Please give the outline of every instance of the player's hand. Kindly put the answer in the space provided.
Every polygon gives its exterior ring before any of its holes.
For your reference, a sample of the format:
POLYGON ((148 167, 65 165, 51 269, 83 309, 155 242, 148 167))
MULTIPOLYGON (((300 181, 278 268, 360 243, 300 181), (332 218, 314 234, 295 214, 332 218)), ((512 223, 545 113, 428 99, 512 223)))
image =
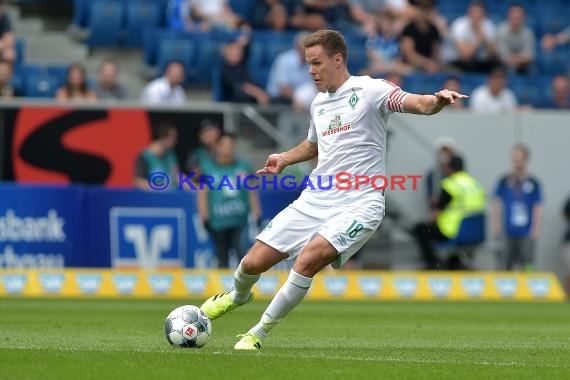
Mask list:
POLYGON ((468 96, 455 91, 445 89, 440 91, 439 91, 434 94, 436 96, 438 103, 443 103, 447 105, 450 104, 454 104, 456 99, 463 99, 468 98, 468 96))
POLYGON ((257 174, 263 175, 266 174, 279 174, 288 164, 287 160, 284 159, 281 154, 270 154, 265 164, 264 168, 257 171, 257 174))

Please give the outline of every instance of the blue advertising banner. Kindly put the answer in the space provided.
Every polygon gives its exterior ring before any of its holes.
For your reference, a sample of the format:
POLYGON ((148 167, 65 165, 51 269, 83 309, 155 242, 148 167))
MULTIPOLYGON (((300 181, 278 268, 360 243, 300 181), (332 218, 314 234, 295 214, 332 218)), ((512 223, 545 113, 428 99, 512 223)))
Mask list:
POLYGON ((90 246, 95 249, 87 266, 99 267, 142 268, 193 267, 197 264, 208 267, 207 257, 213 257, 213 249, 208 235, 201 224, 196 205, 196 195, 190 192, 178 191, 168 193, 130 190, 114 190, 99 188, 89 189, 88 208, 91 216, 92 230, 90 246))
MULTIPOLYGON (((216 266, 214 249, 209 236, 201 223, 196 206, 196 194, 188 191, 158 192, 113 189, 83 186, 41 186, 2 184, 0 188, 0 268, 51 268, 74 267, 100 267, 157 269, 166 268, 210 268, 216 266)), ((260 191, 260 198, 265 223, 299 196, 298 191, 260 191)), ((252 243, 256 233, 256 226, 252 223, 249 236, 245 236, 246 244, 252 243)))
POLYGON ((40 187, 26 186, 18 186, 10 184, 0 184, 0 268, 59 268, 65 266, 83 266, 86 262, 85 236, 87 232, 82 188, 75 186, 44 186, 40 187))

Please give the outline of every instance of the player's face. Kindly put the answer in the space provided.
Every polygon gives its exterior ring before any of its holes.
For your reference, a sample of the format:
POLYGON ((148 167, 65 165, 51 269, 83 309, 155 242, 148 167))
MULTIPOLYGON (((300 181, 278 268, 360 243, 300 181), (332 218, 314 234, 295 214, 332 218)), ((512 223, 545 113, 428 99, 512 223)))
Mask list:
POLYGON ((336 90, 335 84, 337 82, 334 80, 337 69, 342 63, 342 58, 340 54, 336 54, 332 57, 327 55, 325 51, 321 45, 316 45, 305 49, 305 57, 309 67, 309 72, 313 79, 318 91, 323 92, 330 90, 331 92, 336 90))

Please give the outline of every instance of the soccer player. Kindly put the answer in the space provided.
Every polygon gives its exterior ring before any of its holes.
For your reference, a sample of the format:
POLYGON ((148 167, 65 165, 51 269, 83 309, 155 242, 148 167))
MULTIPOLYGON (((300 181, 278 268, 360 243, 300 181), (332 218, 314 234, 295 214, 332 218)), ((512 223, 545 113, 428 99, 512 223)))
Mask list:
MULTIPOLYGON (((306 295, 316 274, 330 264, 338 270, 374 234, 383 219, 385 202, 384 193, 370 186, 344 191, 333 186, 330 190, 305 190, 298 199, 278 214, 257 237, 257 241, 240 263, 234 274, 234 290, 210 297, 200 308, 213 320, 253 299, 251 289, 263 273, 285 259, 297 258, 288 278, 277 293, 257 324, 240 337, 234 348, 238 350, 258 350, 268 334, 306 295)), ((394 112, 430 115, 466 96, 453 91, 442 90, 432 95, 420 95, 408 93, 387 81, 368 77, 351 76, 347 68, 347 47, 343 36, 338 32, 330 30, 318 30, 304 39, 305 55, 313 81, 319 91, 310 108, 311 118, 307 139, 287 152, 270 155, 262 169, 257 174, 279 174, 286 166, 309 160, 318 154, 318 164, 311 174, 311 183, 317 183, 317 176, 329 176, 341 172, 370 176, 385 175, 386 134, 388 117, 394 112)))

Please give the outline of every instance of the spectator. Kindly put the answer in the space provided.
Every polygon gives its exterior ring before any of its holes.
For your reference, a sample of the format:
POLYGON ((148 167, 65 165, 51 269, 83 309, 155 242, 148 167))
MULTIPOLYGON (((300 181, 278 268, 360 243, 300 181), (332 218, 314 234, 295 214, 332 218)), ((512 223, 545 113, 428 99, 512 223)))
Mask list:
POLYGON ((0 99, 7 100, 20 95, 16 91, 12 84, 13 70, 12 64, 6 61, 0 61, 0 99))
POLYGON ((12 30, 11 22, 9 17, 7 9, 8 5, 8 0, 0 0, 0 60, 3 60, 12 64, 16 62, 17 56, 15 48, 16 40, 12 30))
POLYGON ((266 89, 272 103, 283 103, 290 104, 292 101, 292 95, 300 86, 306 83, 312 83, 312 79, 309 72, 305 59, 303 40, 308 34, 307 32, 299 32, 295 37, 294 42, 294 46, 289 50, 279 54, 275 59, 272 65, 269 75, 266 89))
POLYGON ((56 99, 64 101, 96 101, 97 97, 94 91, 88 88, 85 66, 79 63, 72 63, 67 72, 66 83, 56 91, 56 99))
POLYGON ((403 75, 411 73, 413 68, 403 62, 400 49, 400 41, 394 18, 387 13, 382 12, 375 17, 375 25, 371 35, 367 38, 365 46, 369 62, 368 67, 363 70, 362 75, 376 76, 380 73, 395 73, 403 75))
MULTIPOLYGON (((297 144, 305 138, 307 134, 306 125, 307 121, 310 116, 310 106, 318 91, 314 83, 312 81, 299 86, 292 95, 292 107, 294 112, 280 112, 277 122, 277 129, 281 134, 284 137, 288 139, 288 145, 292 146, 297 144)), ((298 164, 296 165, 292 165, 293 168, 303 166, 303 164, 298 164)), ((285 170, 289 168, 288 166, 285 170)), ((309 174, 310 172, 304 174, 309 174)))
POLYGON ((229 101, 239 103, 257 103, 263 105, 269 104, 269 96, 263 89, 251 82, 249 70, 247 69, 245 57, 247 44, 243 39, 225 45, 222 50, 223 62, 221 69, 221 83, 222 91, 227 97, 229 101))
POLYGON ((471 3, 469 7, 468 14, 457 19, 451 24, 450 33, 450 38, 454 45, 456 58, 451 64, 461 70, 467 71, 488 72, 498 64, 497 54, 495 41, 496 39, 496 33, 494 24, 486 16, 486 10, 482 2, 476 0, 471 3))
POLYGON ((200 25, 192 19, 192 0, 169 0, 168 8, 167 13, 167 22, 170 29, 179 31, 188 32, 200 29, 200 25))
MULTIPOLYGON (((462 92, 461 83, 459 77, 455 76, 449 76, 444 82, 441 88, 444 88, 452 91, 456 91, 460 93, 464 93, 462 92)), ((457 99, 454 104, 449 105, 455 109, 463 109, 465 108, 465 104, 462 99, 457 99)))
POLYGON ((163 177, 151 177, 152 174, 158 172, 164 173, 169 177, 170 181, 165 190, 175 190, 178 185, 178 163, 174 148, 176 146, 178 133, 176 129, 173 125, 162 122, 156 125, 153 129, 153 140, 140 154, 137 158, 135 164, 135 173, 134 186, 139 189, 146 190, 153 190, 165 183, 163 177), (154 178, 153 188, 148 183, 154 178))
POLYGON ((401 41, 401 45, 404 62, 412 66, 417 70, 421 70, 431 74, 440 71, 440 55, 441 37, 437 28, 430 20, 433 4, 427 2, 420 2, 414 16, 409 24, 406 25, 402 32, 401 41))
POLYGON ((238 263, 243 257, 240 241, 243 228, 246 226, 250 212, 257 221, 261 222, 261 209, 257 191, 248 190, 243 186, 237 187, 238 175, 241 180, 253 172, 248 162, 234 158, 235 138, 232 134, 222 134, 217 143, 216 151, 217 153, 215 162, 203 166, 203 174, 214 177, 211 187, 205 186, 198 193, 198 209, 203 223, 206 229, 210 234, 215 245, 219 268, 229 268, 230 251, 236 251, 238 263))
POLYGON ((563 255, 565 267, 566 274, 565 284, 565 288, 567 296, 570 296, 570 197, 569 197, 564 207, 563 212, 563 216, 566 222, 567 226, 563 241, 563 255))
POLYGON ((452 156, 446 166, 445 177, 440 183, 440 193, 437 203, 432 207, 431 218, 428 223, 418 223, 414 228, 413 233, 420 248, 427 269, 466 269, 461 267, 459 258, 453 257, 446 263, 441 263, 435 252, 434 244, 456 238, 459 231, 462 220, 471 215, 485 212, 485 193, 483 188, 477 180, 464 171, 463 160, 457 156, 452 156))
POLYGON ((186 95, 184 90, 181 86, 185 78, 185 70, 183 64, 173 60, 166 68, 163 76, 148 83, 143 90, 141 97, 141 102, 148 104, 158 104, 181 105, 186 102, 186 95))
POLYGON ((191 16, 194 21, 202 24, 201 29, 206 30, 218 29, 227 30, 234 30, 240 28, 248 32, 251 28, 244 19, 243 19, 232 10, 227 0, 191 0, 191 16))
POLYGON ((349 11, 347 7, 346 0, 299 0, 294 12, 290 19, 291 27, 302 30, 315 31, 319 29, 325 29, 352 30, 357 28, 350 18, 349 11))
POLYGON ((570 83, 569 78, 563 75, 559 75, 553 78, 551 86, 551 93, 548 97, 544 98, 537 106, 540 108, 563 109, 570 109, 570 83))
POLYGON ((258 1, 255 6, 253 12, 253 24, 254 28, 268 28, 277 31, 283 31, 288 28, 289 20, 289 16, 293 11, 295 1, 289 0, 264 0, 262 1, 258 1))
POLYGON ((526 146, 519 144, 512 151, 512 171, 500 178, 497 184, 495 192, 495 199, 492 210, 493 219, 492 228, 493 234, 496 239, 505 237, 505 254, 499 256, 500 268, 504 270, 511 270, 520 263, 525 270, 532 270, 534 266, 534 245, 540 231, 542 216, 542 196, 541 187, 537 179, 528 173, 529 150, 526 146))
POLYGON ((434 146, 436 153, 436 159, 437 163, 435 167, 431 168, 426 175, 426 191, 428 207, 430 210, 437 205, 438 199, 440 198, 441 182, 446 176, 447 167, 451 158, 458 154, 456 147, 456 143, 454 139, 450 137, 445 136, 440 138, 439 138, 434 142, 434 146))
POLYGON ((555 47, 566 44, 570 42, 570 25, 562 31, 556 34, 547 34, 543 36, 541 44, 544 51, 548 52, 552 51, 555 47))
POLYGON ((412 11, 408 13, 410 14, 412 18, 414 14, 421 11, 427 11, 428 16, 428 20, 437 28, 441 38, 447 38, 449 33, 449 28, 447 20, 439 11, 436 0, 411 0, 409 1, 412 11), (424 9, 420 9, 423 7, 424 9))
POLYGON ((293 102, 293 107, 294 111, 301 113, 309 113, 311 104, 313 100, 318 93, 318 91, 314 83, 312 81, 303 84, 297 88, 293 94, 292 98, 293 102))
POLYGON ((96 97, 100 100, 120 100, 128 98, 127 90, 119 83, 117 79, 119 71, 119 67, 117 61, 113 59, 107 58, 101 64, 99 68, 99 80, 95 88, 96 97))
POLYGON ((518 106, 518 102, 513 92, 506 87, 507 81, 507 75, 505 70, 500 67, 495 67, 490 74, 486 84, 476 88, 471 95, 470 104, 471 109, 479 112, 496 113, 515 110, 518 106))
POLYGON ((511 71, 521 74, 528 74, 531 65, 535 57, 535 36, 533 30, 525 24, 525 9, 520 5, 511 5, 508 12, 507 21, 502 23, 498 28, 497 39, 498 52, 501 63, 511 71))
POLYGON ((186 168, 187 173, 197 173, 192 179, 196 179, 203 173, 202 166, 205 165, 210 165, 215 159, 215 154, 217 143, 222 131, 218 123, 211 119, 204 119, 201 123, 199 133, 198 135, 200 146, 190 152, 186 160, 186 168))
POLYGON ((355 33, 368 36, 372 34, 377 27, 376 24, 377 22, 376 17, 380 14, 385 14, 393 21, 393 25, 397 34, 399 34, 403 27, 414 13, 414 9, 407 0, 348 0, 348 5, 351 18, 353 23, 358 26, 360 30, 356 30, 355 33))

